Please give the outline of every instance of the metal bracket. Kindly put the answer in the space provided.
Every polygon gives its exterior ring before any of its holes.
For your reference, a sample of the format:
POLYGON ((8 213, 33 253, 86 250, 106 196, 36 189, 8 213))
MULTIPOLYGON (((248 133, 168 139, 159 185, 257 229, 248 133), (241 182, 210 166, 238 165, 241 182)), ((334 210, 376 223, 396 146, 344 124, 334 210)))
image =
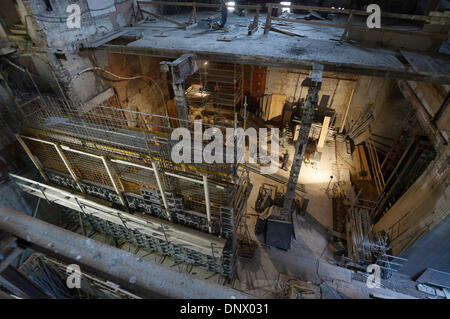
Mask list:
POLYGON ((196 55, 192 53, 187 53, 172 62, 166 61, 160 62, 160 68, 161 72, 168 73, 170 72, 172 76, 172 83, 175 96, 177 109, 178 117, 187 121, 189 112, 186 100, 185 91, 185 79, 189 76, 193 74, 198 71, 198 66, 196 62, 196 55))
POLYGON ((161 71, 166 73, 170 71, 173 79, 173 83, 179 84, 184 82, 185 78, 197 72, 198 68, 196 61, 197 58, 195 54, 191 53, 186 53, 181 56, 173 62, 166 61, 160 62, 160 67, 161 71))

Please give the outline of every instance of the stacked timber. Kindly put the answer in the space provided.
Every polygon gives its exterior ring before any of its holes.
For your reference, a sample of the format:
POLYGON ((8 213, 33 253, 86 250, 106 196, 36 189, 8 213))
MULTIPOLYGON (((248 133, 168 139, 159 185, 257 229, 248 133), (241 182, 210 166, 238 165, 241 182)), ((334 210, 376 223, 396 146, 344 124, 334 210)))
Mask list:
POLYGON ((357 145, 353 153, 353 158, 355 169, 356 175, 358 176, 359 180, 368 181, 372 181, 372 177, 365 150, 365 147, 362 145, 357 145))

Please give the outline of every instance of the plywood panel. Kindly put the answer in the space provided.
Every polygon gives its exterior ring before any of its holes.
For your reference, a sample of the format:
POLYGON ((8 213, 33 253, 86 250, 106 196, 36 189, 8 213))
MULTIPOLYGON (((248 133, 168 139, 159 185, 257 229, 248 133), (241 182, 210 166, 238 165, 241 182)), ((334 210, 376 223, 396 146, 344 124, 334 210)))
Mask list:
POLYGON ((273 94, 271 95, 270 108, 268 120, 270 120, 274 118, 282 115, 283 108, 286 101, 286 95, 282 94, 273 94))

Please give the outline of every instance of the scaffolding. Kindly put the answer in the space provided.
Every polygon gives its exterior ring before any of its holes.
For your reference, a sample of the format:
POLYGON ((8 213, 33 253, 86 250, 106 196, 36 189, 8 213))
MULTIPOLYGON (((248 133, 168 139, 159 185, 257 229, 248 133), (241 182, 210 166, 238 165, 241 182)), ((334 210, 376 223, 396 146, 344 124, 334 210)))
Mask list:
POLYGON ((217 108, 234 109, 239 108, 242 101, 243 93, 243 65, 235 64, 218 63, 209 61, 199 61, 199 71, 188 77, 186 81, 188 89, 186 94, 189 106, 194 107, 217 108))
MULTIPOLYGON (((248 173, 234 163, 173 163, 171 153, 174 143, 171 139, 172 132, 177 126, 189 128, 192 137, 199 123, 165 116, 121 109, 108 106, 88 107, 70 103, 65 99, 40 95, 27 109, 21 110, 21 134, 15 135, 42 177, 42 181, 25 180, 20 176, 13 176, 24 191, 68 208, 65 212, 69 219, 86 227, 126 240, 144 248, 172 256, 176 259, 204 267, 232 278, 236 259, 237 243, 236 233, 246 206, 246 200, 251 189, 248 173), (157 235, 160 224, 165 225, 176 234, 172 239, 167 229, 161 225, 164 233, 157 235), (195 236, 187 246, 185 237, 193 232, 195 236), (100 206, 85 201, 92 196, 100 206), (112 211, 102 200, 113 204, 112 211), (144 224, 136 222, 135 218, 142 219, 144 224), (87 113, 78 110, 91 109, 87 113), (200 247, 196 246, 195 242, 201 242, 200 247), (72 190, 69 196, 65 190, 72 190), (132 223, 139 223, 133 228, 132 223), (149 227, 152 223, 158 226, 149 227), (215 250, 217 244, 220 250, 215 250)), ((201 132, 213 126, 202 123, 201 132)), ((226 127, 214 126, 225 133, 226 127)), ((196 145, 203 150, 203 145, 196 145)))

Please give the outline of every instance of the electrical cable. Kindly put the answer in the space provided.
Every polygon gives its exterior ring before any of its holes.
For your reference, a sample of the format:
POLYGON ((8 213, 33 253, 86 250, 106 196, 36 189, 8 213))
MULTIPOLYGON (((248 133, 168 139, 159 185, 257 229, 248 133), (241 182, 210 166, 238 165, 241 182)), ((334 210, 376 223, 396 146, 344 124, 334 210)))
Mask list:
POLYGON ((159 84, 153 79, 150 76, 146 75, 139 75, 130 77, 120 76, 100 67, 91 67, 83 70, 74 75, 70 80, 68 84, 68 86, 69 90, 74 80, 84 73, 94 71, 94 72, 101 71, 111 76, 116 78, 120 81, 127 80, 146 79, 151 81, 158 89, 161 95, 165 108, 166 117, 168 117, 168 111, 167 104, 165 99, 164 94, 159 84))

